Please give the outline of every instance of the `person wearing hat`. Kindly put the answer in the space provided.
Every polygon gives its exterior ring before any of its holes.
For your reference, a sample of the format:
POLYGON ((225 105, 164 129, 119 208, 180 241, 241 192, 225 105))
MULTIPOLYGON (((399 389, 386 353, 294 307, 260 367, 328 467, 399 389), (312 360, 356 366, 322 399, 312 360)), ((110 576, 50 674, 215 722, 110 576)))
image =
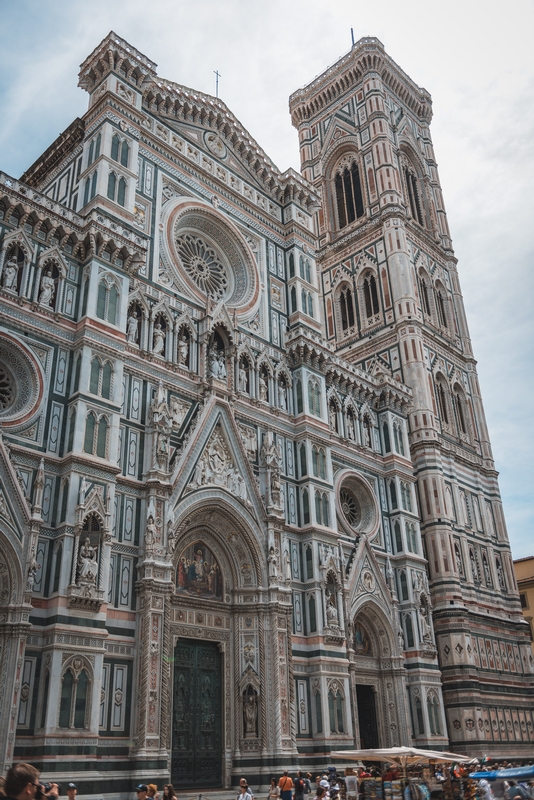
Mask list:
POLYGON ((67 788, 67 794, 68 800, 75 800, 77 793, 77 788, 75 784, 71 782, 72 783, 68 783, 67 788))
POLYGON ((140 784, 136 787, 135 792, 136 790, 138 800, 147 800, 148 790, 148 786, 144 784, 140 784))

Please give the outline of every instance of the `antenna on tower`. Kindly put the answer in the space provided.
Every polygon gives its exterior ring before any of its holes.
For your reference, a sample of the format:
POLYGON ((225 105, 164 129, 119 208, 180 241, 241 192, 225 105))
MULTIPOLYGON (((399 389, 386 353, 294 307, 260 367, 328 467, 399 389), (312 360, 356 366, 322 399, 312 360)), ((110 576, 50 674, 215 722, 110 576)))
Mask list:
POLYGON ((214 73, 216 76, 216 95, 217 99, 219 97, 218 93, 219 87, 219 78, 223 76, 217 71, 219 70, 215 70, 214 73))
POLYGON ((351 28, 351 34, 352 44, 353 48, 355 44, 354 36, 354 32, 352 26, 351 28))

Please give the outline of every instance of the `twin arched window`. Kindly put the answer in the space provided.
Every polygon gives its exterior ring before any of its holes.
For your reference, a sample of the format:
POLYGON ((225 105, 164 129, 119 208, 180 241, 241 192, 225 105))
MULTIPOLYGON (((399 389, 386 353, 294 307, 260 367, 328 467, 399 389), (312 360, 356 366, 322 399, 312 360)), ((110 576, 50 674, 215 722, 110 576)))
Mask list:
POLYGON ((341 291, 339 297, 339 307, 342 330, 346 331, 354 326, 355 322, 354 308, 352 291, 351 291, 350 287, 344 287, 341 291))
POLYGON ((434 692, 430 691, 427 696, 427 710, 429 721, 431 735, 441 735, 440 706, 439 701, 434 692))
POLYGON ((323 448, 319 448, 314 445, 312 449, 312 461, 313 473, 315 477, 319 477, 326 480, 326 457, 325 452, 323 448))
POLYGON ((402 508, 410 512, 412 511, 411 493, 411 489, 408 483, 401 482, 400 486, 401 488, 401 500, 402 508))
POLYGON ((101 280, 98 286, 96 316, 101 319, 109 322, 115 326, 117 323, 117 317, 119 293, 116 285, 107 281, 101 280))
POLYGON ((422 227, 424 224, 418 178, 414 169, 410 166, 406 166, 404 170, 405 179, 412 218, 418 222, 422 227))
POLYGON ((351 223, 356 219, 362 217, 364 213, 363 197, 359 172, 356 161, 352 161, 350 165, 345 166, 342 171, 337 173, 334 180, 339 229, 342 229, 351 223))
POLYGON ((89 454, 96 455, 101 458, 106 458, 107 454, 107 444, 109 423, 107 419, 104 415, 98 420, 95 413, 92 411, 87 415, 86 422, 84 440, 84 452, 89 454))
POLYGON ((313 299, 312 294, 304 289, 301 289, 301 298, 302 312, 313 318, 314 316, 314 312, 313 299))
POLYGON ((93 174, 87 178, 85 182, 84 197, 84 205, 94 198, 96 194, 97 183, 98 177, 98 172, 96 169, 93 174))
POLYGON ((308 381, 308 399, 309 413, 319 417, 321 417, 321 393, 319 383, 315 380, 312 379, 308 381))
POLYGON ((315 493, 315 501, 316 523, 329 527, 329 507, 328 494, 317 491, 315 493))
POLYGON ((89 146, 87 166, 89 167, 100 155, 101 141, 102 138, 100 133, 92 140, 89 146))
POLYGON ((403 436, 402 425, 398 422, 394 422, 393 427, 395 446, 395 450, 402 455, 405 455, 403 436))
POLYGON ((129 145, 126 140, 120 141, 119 135, 115 134, 113 135, 111 149, 111 157, 114 161, 119 162, 123 167, 128 167, 129 155, 129 145))
POLYGON ((62 679, 59 714, 59 728, 70 729, 74 728, 83 729, 87 727, 86 718, 89 695, 90 683, 86 670, 82 669, 79 673, 75 674, 70 667, 65 672, 62 679))
POLYGON ((91 362, 90 381, 89 390, 92 394, 99 395, 105 399, 110 399, 111 395, 111 386, 113 371, 111 363, 107 360, 103 365, 98 357, 94 357, 91 362))
POLYGON ((343 696, 339 688, 333 687, 329 689, 328 697, 330 732, 333 733, 344 733, 344 720, 343 707, 344 703, 343 696))
POLYGON ((371 272, 364 278, 363 285, 363 292, 365 311, 365 315, 368 321, 379 314, 380 308, 379 303, 377 282, 375 277, 371 272))
POLYGON ((117 177, 114 172, 110 172, 108 176, 108 182, 107 195, 109 199, 124 207, 125 205, 127 184, 125 179, 121 176, 117 181, 117 177))
POLYGON ((309 259, 306 259, 301 255, 299 259, 299 267, 300 277, 310 283, 312 282, 311 275, 311 268, 309 259))

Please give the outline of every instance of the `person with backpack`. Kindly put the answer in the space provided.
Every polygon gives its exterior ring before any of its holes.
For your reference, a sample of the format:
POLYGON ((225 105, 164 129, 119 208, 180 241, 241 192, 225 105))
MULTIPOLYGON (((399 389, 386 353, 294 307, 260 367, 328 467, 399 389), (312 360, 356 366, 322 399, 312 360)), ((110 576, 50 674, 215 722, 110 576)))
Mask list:
POLYGON ((304 791, 303 796, 304 800, 309 800, 310 795, 312 790, 311 783, 312 775, 308 772, 304 778, 304 791))
POLYGON ((281 794, 281 800, 292 800, 293 780, 289 777, 287 769, 283 774, 283 776, 279 779, 278 784, 281 794))
POLYGON ((304 792, 305 786, 301 771, 298 771, 296 777, 294 781, 294 800, 303 800, 304 796, 304 792))

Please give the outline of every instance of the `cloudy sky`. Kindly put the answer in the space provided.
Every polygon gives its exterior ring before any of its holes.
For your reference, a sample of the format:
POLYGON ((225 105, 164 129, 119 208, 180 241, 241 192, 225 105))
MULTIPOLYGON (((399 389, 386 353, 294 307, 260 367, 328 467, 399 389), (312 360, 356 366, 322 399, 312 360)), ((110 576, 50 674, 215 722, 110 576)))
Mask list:
POLYGON ((87 95, 76 87, 79 64, 111 29, 157 63, 160 76, 214 94, 214 69, 221 73, 220 96, 281 170, 299 166, 296 132, 292 129, 287 108, 288 94, 311 80, 350 48, 350 27, 356 37, 377 36, 397 63, 420 85, 432 92, 434 108, 432 131, 479 372, 514 558, 534 555, 533 295, 534 65, 532 46, 534 11, 533 1, 515 0, 505 4, 491 0, 366 0, 149 0, 44 0, 0 0, 0 169, 17 178, 68 124, 87 109, 87 95))

